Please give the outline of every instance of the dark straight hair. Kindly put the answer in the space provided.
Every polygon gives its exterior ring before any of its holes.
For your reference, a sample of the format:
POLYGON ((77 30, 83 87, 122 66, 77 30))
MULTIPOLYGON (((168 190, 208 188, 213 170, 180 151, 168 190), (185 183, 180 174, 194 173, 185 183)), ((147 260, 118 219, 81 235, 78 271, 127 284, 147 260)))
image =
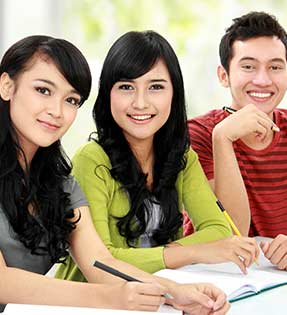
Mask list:
POLYGON ((164 244, 176 238, 177 232, 182 225, 182 215, 179 209, 177 193, 175 184, 179 171, 185 168, 186 163, 185 154, 190 145, 187 130, 187 121, 183 79, 179 63, 176 54, 166 39, 154 31, 139 32, 131 31, 120 37, 111 47, 105 59, 100 77, 98 95, 93 110, 93 117, 96 124, 98 135, 96 139, 108 155, 112 165, 110 172, 113 178, 120 182, 129 195, 130 205, 126 215, 118 220, 119 233, 126 237, 128 243, 131 247, 136 238, 140 236, 146 229, 146 218, 149 214, 144 201, 154 195, 160 204, 161 211, 160 228, 152 235, 156 245, 164 244), (147 73, 159 60, 163 61, 170 75, 173 91, 171 110, 168 120, 161 129, 156 132, 154 139, 154 149, 155 155, 152 192, 148 190, 146 186, 147 174, 143 173, 120 128, 114 120, 111 112, 110 99, 110 93, 114 84, 123 79, 135 79, 147 73))
POLYGON ((268 14, 264 12, 251 12, 240 17, 233 19, 233 24, 227 28, 225 33, 221 40, 219 48, 219 52, 221 64, 229 74, 230 62, 233 56, 233 51, 232 47, 234 42, 238 40, 243 41, 254 38, 265 36, 271 37, 274 36, 281 40, 285 47, 287 58, 287 35, 284 29, 273 15, 268 14))

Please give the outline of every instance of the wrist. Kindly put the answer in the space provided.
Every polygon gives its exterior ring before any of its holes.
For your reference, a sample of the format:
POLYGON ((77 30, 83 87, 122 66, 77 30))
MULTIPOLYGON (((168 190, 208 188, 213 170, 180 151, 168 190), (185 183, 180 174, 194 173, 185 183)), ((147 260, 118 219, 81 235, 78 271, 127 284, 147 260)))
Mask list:
POLYGON ((228 134, 220 125, 216 125, 214 129, 213 128, 212 137, 212 141, 218 143, 220 143, 226 145, 231 145, 234 141, 238 140, 236 138, 228 134))

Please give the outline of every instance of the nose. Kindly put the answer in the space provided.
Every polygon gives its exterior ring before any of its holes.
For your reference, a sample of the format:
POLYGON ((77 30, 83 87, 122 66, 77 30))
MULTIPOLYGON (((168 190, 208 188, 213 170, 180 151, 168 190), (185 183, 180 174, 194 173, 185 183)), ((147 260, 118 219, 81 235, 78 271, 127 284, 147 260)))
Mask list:
POLYGON ((63 105, 61 100, 54 99, 54 100, 49 103, 47 109, 48 114, 54 117, 54 118, 58 118, 62 117, 63 111, 63 105))
POLYGON ((270 78, 268 71, 264 68, 265 69, 260 69, 256 74, 255 78, 253 80, 253 84, 261 86, 268 86, 272 84, 272 80, 270 78))
POLYGON ((133 107, 137 109, 144 109, 148 107, 148 104, 146 100, 145 92, 140 90, 137 90, 134 97, 133 103, 133 107))

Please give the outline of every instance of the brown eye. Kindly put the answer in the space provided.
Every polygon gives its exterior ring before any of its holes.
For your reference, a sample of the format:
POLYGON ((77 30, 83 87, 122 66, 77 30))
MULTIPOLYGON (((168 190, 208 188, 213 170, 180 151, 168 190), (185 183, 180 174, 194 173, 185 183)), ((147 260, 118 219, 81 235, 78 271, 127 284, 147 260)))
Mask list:
POLYGON ((70 97, 66 99, 67 102, 72 105, 76 107, 79 107, 80 106, 80 102, 81 100, 77 98, 71 97, 70 97))
POLYGON ((38 87, 34 88, 37 89, 35 90, 41 94, 46 95, 50 95, 51 94, 49 89, 45 87, 38 87))
POLYGON ((159 90, 164 89, 164 86, 160 84, 152 84, 154 85, 150 86, 150 89, 153 90, 159 90))
POLYGON ((121 86, 120 84, 118 88, 121 90, 133 90, 133 86, 129 84, 121 84, 121 86))

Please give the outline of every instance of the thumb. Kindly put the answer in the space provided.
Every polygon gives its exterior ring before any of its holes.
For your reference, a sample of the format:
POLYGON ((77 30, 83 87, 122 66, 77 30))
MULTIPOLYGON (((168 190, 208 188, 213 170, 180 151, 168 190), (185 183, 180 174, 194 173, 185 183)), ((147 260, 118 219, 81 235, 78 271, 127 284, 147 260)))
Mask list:
POLYGON ((196 302, 203 306, 207 308, 213 309, 214 305, 214 301, 207 295, 203 293, 196 291, 191 296, 192 302, 196 302))

